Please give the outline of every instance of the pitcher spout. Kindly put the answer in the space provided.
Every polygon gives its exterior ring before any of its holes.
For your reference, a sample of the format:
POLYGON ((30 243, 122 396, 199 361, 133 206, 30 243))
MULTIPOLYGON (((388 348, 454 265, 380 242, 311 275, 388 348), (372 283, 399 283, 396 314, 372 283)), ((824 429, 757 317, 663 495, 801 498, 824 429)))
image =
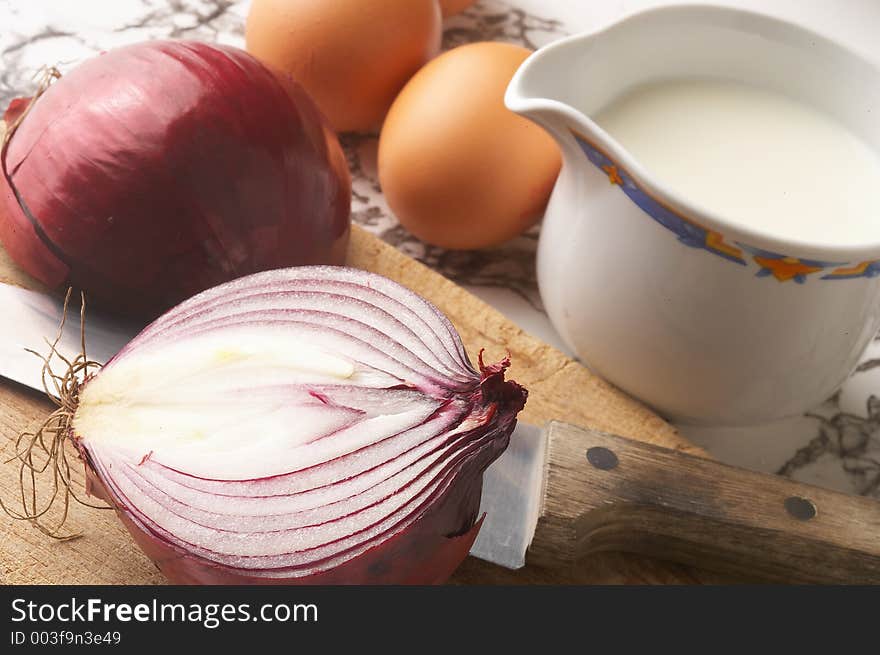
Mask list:
POLYGON ((521 66, 512 79, 506 91, 504 101, 508 109, 536 123, 548 132, 564 150, 571 140, 569 125, 576 125, 581 129, 591 133, 597 126, 576 107, 570 94, 572 90, 564 76, 557 74, 560 69, 564 70, 564 59, 567 55, 565 46, 570 39, 565 39, 532 54, 521 66))
POLYGON ((579 134, 591 141, 615 150, 619 147, 591 117, 609 101, 628 86, 627 75, 611 74, 607 62, 614 61, 614 57, 620 30, 627 31, 628 19, 595 32, 564 38, 533 53, 518 69, 507 88, 504 100, 507 108, 541 126, 556 140, 562 150, 564 161, 577 161, 581 156, 577 138, 579 134))

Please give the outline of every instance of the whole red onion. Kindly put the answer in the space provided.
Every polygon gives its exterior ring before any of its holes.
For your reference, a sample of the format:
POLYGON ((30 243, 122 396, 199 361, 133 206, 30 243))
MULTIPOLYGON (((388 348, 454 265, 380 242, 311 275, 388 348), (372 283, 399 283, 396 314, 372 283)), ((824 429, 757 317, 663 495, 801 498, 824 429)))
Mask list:
POLYGON ((340 145, 313 102, 295 82, 275 74, 243 50, 197 42, 153 41, 112 50, 83 63, 29 104, 19 98, 10 105, 5 121, 14 128, 2 152, 2 178, 0 182, 0 239, 13 259, 27 272, 51 288, 69 285, 84 289, 93 301, 123 313, 151 317, 206 288, 254 272, 287 266, 322 263, 339 264, 344 260, 350 222, 350 178, 340 145))

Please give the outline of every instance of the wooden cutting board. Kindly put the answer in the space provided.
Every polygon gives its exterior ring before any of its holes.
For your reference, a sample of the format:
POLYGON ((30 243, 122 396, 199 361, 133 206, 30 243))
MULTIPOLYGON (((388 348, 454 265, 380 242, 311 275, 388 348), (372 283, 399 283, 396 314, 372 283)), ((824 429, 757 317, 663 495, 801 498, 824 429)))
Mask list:
MULTIPOLYGON (((434 302, 453 321, 474 361, 480 348, 486 348, 489 361, 497 360, 509 350, 512 362, 509 376, 529 388, 529 401, 521 416, 532 424, 556 419, 702 455, 704 454, 657 416, 552 347, 527 334, 488 305, 440 275, 355 226, 350 247, 348 264, 390 277, 434 302)), ((58 542, 44 536, 27 523, 15 521, 0 512, 0 582, 7 584, 162 584, 164 578, 134 544, 112 512, 74 506, 65 526, 83 536, 69 542, 58 542)), ((453 583, 677 583, 726 581, 722 576, 668 563, 622 554, 600 554, 586 559, 576 572, 565 575, 532 567, 512 572, 470 557, 453 577, 453 583)), ((36 392, 0 379, 0 455, 4 461, 11 456, 11 441, 23 430, 32 426, 53 409, 49 401, 36 392)), ((42 290, 40 285, 16 268, 0 248, 0 281, 42 290)), ((15 499, 18 488, 18 468, 13 464, 0 464, 0 493, 4 500, 15 499)), ((77 482, 82 485, 82 471, 76 471, 77 482)))

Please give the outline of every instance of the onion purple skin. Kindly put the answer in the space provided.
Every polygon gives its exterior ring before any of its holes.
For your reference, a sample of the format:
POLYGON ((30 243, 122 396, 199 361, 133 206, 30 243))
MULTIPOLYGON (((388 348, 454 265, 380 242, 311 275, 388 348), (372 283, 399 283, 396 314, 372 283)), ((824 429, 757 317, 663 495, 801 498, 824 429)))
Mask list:
MULTIPOLYGON (((53 289, 71 286, 84 290, 94 304, 124 315, 151 318, 202 290, 253 272, 297 265, 344 263, 349 233, 351 180, 339 141, 311 99, 294 80, 278 75, 241 49, 196 42, 152 41, 115 49, 87 61, 53 85, 33 104, 2 154, 0 185, 0 239, 14 261, 33 277, 53 289)), ((4 119, 10 124, 26 104, 20 98, 12 102, 4 119)))
MULTIPOLYGON (((483 521, 478 519, 483 472, 507 447, 519 413, 525 405, 528 391, 504 377, 510 358, 493 365, 484 364, 481 351, 478 371, 473 368, 452 325, 436 308, 403 287, 371 273, 332 267, 309 267, 262 273, 204 292, 158 319, 108 363, 105 370, 141 349, 199 334, 199 329, 190 322, 195 319, 209 324, 215 307, 229 313, 225 320, 234 323, 235 317, 248 313, 247 302, 265 303, 277 293, 299 293, 301 288, 312 289, 314 280, 340 294, 360 280, 364 294, 389 294, 388 285, 395 287, 393 299, 414 310, 417 303, 428 311, 418 314, 441 336, 436 354, 441 362, 456 366, 446 381, 450 387, 428 385, 426 393, 437 393, 451 401, 458 396, 468 408, 447 431, 444 441, 451 446, 429 477, 442 482, 394 525, 368 540, 363 551, 356 542, 296 563, 286 563, 269 569, 241 567, 260 564, 222 563, 192 550, 179 536, 154 522, 118 484, 120 473, 107 466, 106 442, 91 442, 87 434, 72 434, 86 468, 87 492, 111 504, 138 545, 172 584, 272 584, 276 585, 385 584, 440 584, 447 580, 468 554, 483 521), (468 429, 460 432, 452 429, 467 420, 468 429), (455 370, 466 373, 466 380, 456 377, 455 370)), ((132 471, 165 466, 152 460, 153 451, 142 450, 133 454, 132 471)), ((370 443, 326 462, 337 470, 345 469, 342 461, 376 446, 370 443)), ((205 483, 226 484, 207 473, 204 478, 180 471, 205 483)), ((298 491, 285 481, 276 493, 297 495, 298 491)), ((298 468, 289 473, 271 474, 276 483, 298 474, 298 468)), ((101 373, 84 382, 79 394, 81 399, 101 373)), ((352 303, 362 303, 371 297, 352 295, 352 303)), ((327 543, 344 544, 352 532, 327 543)), ((337 478, 319 483, 328 486, 347 479, 337 478)), ((261 483, 263 479, 244 479, 242 484, 261 483)), ((209 540, 200 547, 214 550, 209 540)))

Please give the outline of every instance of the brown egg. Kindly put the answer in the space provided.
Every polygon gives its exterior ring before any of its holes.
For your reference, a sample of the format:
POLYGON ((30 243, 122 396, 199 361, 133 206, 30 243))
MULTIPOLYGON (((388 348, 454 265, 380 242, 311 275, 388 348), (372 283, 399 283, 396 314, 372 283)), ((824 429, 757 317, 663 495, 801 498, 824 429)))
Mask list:
POLYGON ((438 0, 444 17, 452 16, 461 12, 473 4, 475 0, 438 0))
POLYGON ((412 75, 439 51, 442 29, 441 14, 436 0, 253 0, 246 23, 246 45, 248 51, 277 69, 291 74, 314 98, 337 131, 366 130, 379 125, 398 92, 412 75))
POLYGON ((502 100, 512 75, 531 52, 521 47, 500 43, 475 43, 448 51, 420 70, 403 89, 388 114, 380 138, 378 158, 379 178, 388 203, 402 224, 416 236, 429 243, 451 249, 471 249, 494 245, 516 236, 532 225, 543 212, 561 165, 561 154, 555 141, 538 126, 506 109, 502 100))

